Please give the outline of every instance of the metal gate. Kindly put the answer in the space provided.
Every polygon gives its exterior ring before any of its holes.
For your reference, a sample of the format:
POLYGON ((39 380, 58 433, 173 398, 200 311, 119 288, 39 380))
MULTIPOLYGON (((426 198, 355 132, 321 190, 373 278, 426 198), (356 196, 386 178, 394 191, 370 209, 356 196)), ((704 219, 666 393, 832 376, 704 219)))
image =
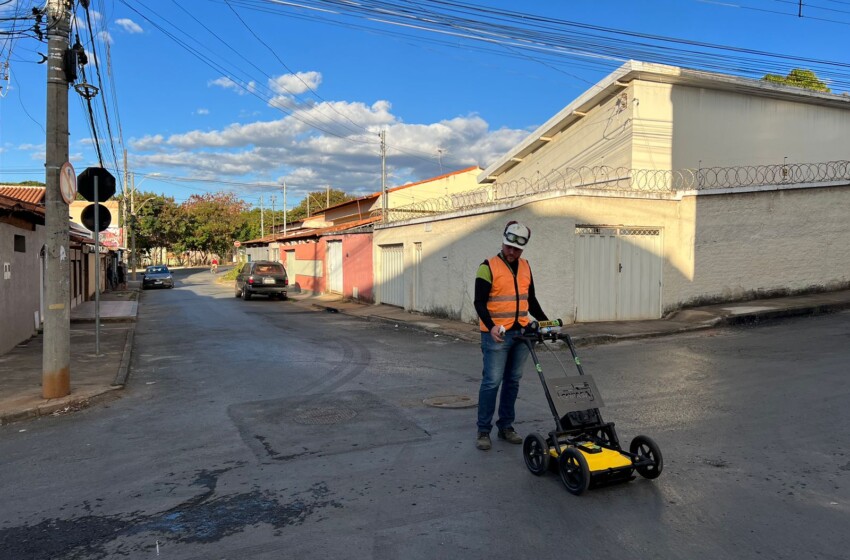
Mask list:
POLYGON ((329 241, 327 244, 327 291, 342 294, 343 290, 342 241, 329 241))
POLYGON ((417 241, 414 245, 413 288, 413 294, 412 309, 421 311, 421 307, 422 283, 421 279, 422 273, 422 243, 417 241))
POLYGON ((662 259, 661 228, 590 226, 576 226, 576 258, 575 267, 576 289, 576 320, 581 322, 627 320, 656 319, 661 317, 662 259))
POLYGON ((404 307, 404 269, 403 244, 380 246, 380 290, 379 297, 380 303, 404 307))

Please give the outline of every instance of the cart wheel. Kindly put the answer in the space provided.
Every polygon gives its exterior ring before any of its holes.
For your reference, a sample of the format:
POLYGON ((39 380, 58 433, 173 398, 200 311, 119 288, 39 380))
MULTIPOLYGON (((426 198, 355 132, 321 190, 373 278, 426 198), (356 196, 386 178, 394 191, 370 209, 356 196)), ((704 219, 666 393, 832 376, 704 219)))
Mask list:
POLYGON ((548 469, 550 458, 549 447, 545 440, 538 433, 533 433, 526 436, 523 445, 523 453, 526 466, 532 474, 539 476, 545 473, 548 469))
POLYGON ((580 495, 588 489, 590 484, 590 474, 588 464, 582 453, 574 447, 567 447, 562 454, 559 460, 559 471, 563 482, 567 490, 574 495, 580 495))
POLYGON ((639 474, 645 478, 650 479, 655 479, 661 474, 663 467, 663 458, 659 447, 652 439, 647 436, 639 435, 634 438, 630 444, 629 448, 631 453, 638 455, 639 459, 648 459, 652 464, 637 467, 636 469, 639 474))

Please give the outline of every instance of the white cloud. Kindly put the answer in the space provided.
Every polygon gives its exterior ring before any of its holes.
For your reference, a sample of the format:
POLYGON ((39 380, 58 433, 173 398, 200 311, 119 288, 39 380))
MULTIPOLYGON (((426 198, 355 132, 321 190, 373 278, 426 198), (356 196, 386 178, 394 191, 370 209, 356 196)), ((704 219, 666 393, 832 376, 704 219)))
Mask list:
POLYGON ((240 84, 228 77, 221 77, 208 82, 208 86, 215 86, 236 91, 239 95, 243 95, 256 91, 256 83, 252 81, 240 84))
POLYGON ((115 23, 119 26, 126 32, 132 34, 136 34, 143 33, 143 29, 135 22, 130 19, 126 18, 116 19, 115 23))
POLYGON ((161 147, 164 141, 163 135, 158 134, 156 135, 149 135, 137 140, 138 139, 131 139, 130 144, 134 150, 145 151, 149 151, 157 149, 161 147))
MULTIPOLYGON (((167 136, 157 134, 131 140, 136 165, 199 177, 228 177, 242 181, 280 183, 284 177, 293 189, 316 190, 326 185, 360 195, 379 191, 381 166, 379 131, 387 129, 387 167, 393 186, 424 179, 475 165, 485 167, 527 136, 527 130, 504 129, 492 130, 483 118, 475 114, 465 115, 430 123, 407 123, 394 114, 390 101, 378 100, 370 105, 362 102, 328 101, 298 104, 287 94, 279 99, 288 99, 285 114, 278 119, 238 122, 213 130, 192 130, 167 136)), ((275 77, 274 88, 287 88, 291 93, 307 91, 304 82, 317 87, 321 82, 321 74, 317 72, 299 73, 303 83, 292 75, 275 77)), ((239 91, 239 86, 228 77, 210 81, 210 85, 239 91)))
POLYGON ((295 74, 287 74, 276 77, 269 80, 269 87, 275 93, 281 95, 299 95, 311 90, 315 91, 321 83, 322 79, 322 74, 314 71, 308 72, 299 72, 295 74))
POLYGON ((97 34, 98 38, 105 43, 114 44, 114 42, 111 36, 108 31, 102 31, 97 34))
POLYGON ((199 115, 207 115, 210 113, 209 109, 203 108, 198 108, 194 113, 194 114, 199 115))

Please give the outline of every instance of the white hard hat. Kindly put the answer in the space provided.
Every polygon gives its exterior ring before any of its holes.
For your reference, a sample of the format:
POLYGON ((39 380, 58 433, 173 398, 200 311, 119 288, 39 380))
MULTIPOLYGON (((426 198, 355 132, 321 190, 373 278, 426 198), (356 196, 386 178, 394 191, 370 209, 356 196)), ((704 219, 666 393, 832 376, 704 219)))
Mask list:
POLYGON ((511 221, 506 226, 503 233, 503 244, 523 250, 529 241, 531 232, 529 228, 519 222, 511 221))

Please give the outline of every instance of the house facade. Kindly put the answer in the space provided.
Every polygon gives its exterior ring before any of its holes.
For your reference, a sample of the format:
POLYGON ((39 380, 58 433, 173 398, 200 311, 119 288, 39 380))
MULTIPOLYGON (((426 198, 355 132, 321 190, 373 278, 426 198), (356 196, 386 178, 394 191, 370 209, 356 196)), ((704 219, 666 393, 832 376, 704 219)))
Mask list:
POLYGON ((0 354, 7 352, 20 342, 29 338, 37 331, 41 324, 43 309, 41 286, 43 278, 43 258, 42 249, 46 240, 44 208, 39 204, 0 194, 0 265, 2 269, 0 282, 0 354))
POLYGON ((529 224, 533 236, 524 255, 531 263, 539 300, 548 314, 572 321, 651 319, 690 305, 768 295, 840 288, 850 286, 850 231, 842 212, 850 198, 850 97, 820 93, 748 79, 631 61, 598 83, 485 170, 479 178, 484 187, 440 204, 416 203, 391 214, 391 223, 374 226, 374 274, 379 281, 375 301, 473 322, 474 271, 484 259, 497 254, 505 222, 515 219, 529 224))
MULTIPOLYGON (((46 240, 44 199, 45 187, 0 186, 0 264, 3 268, 3 275, 0 279, 0 347, 0 354, 7 352, 17 344, 31 337, 41 328, 45 311, 44 290, 45 275, 44 248, 46 240)), ((95 292, 95 268, 97 262, 101 268, 100 283, 101 290, 107 289, 106 271, 109 264, 115 260, 116 253, 103 246, 98 259, 90 232, 72 221, 69 225, 69 242, 67 255, 69 271, 69 306, 71 310, 81 303, 93 299, 95 292)))
POLYGON ((305 219, 284 234, 278 233, 243 243, 245 254, 253 258, 275 258, 283 262, 288 272, 290 283, 296 283, 301 289, 315 294, 334 293, 359 301, 372 302, 375 298, 372 233, 372 225, 382 220, 385 207, 390 210, 445 196, 452 196, 478 188, 478 178, 482 168, 474 166, 426 180, 390 188, 386 194, 375 193, 329 207, 305 219))

